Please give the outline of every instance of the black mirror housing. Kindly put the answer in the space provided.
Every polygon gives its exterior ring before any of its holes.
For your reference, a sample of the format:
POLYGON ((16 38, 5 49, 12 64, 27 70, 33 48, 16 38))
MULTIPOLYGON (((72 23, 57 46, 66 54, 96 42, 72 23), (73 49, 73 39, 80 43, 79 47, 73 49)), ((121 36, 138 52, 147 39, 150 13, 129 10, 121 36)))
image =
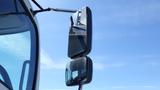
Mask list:
POLYGON ((91 50, 92 36, 92 18, 91 9, 88 7, 86 7, 78 11, 71 16, 71 25, 69 33, 69 37, 68 52, 68 57, 73 58, 86 56, 91 50))
POLYGON ((92 75, 93 69, 92 60, 88 57, 82 57, 84 58, 79 58, 68 63, 66 67, 65 76, 66 85, 69 86, 73 86, 77 85, 90 83, 92 79, 92 75))

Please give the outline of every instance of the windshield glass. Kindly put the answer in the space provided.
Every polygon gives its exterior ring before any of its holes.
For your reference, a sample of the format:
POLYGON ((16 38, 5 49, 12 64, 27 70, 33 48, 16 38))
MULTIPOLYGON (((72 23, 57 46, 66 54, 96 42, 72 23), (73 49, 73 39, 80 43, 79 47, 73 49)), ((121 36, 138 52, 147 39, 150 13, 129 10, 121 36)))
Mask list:
POLYGON ((35 35, 33 35, 33 30, 34 32, 33 26, 30 20, 26 14, 18 0, 0 0, 0 45, 0 79, 1 83, 0 86, 0 90, 2 89, 2 84, 8 88, 10 89, 17 90, 28 90, 32 89, 32 86, 29 86, 33 84, 33 79, 35 67, 35 61, 34 57, 36 56, 34 51, 35 47, 36 44, 30 42, 34 42, 31 40, 35 40, 33 41, 36 42, 36 40, 32 39, 33 37, 34 39, 35 35), (30 84, 28 82, 29 80, 30 84), (33 49, 31 48, 34 47, 33 49))
MULTIPOLYGON (((7 72, 10 78, 11 82, 13 86, 14 89, 15 87, 15 90, 18 90, 18 88, 20 80, 22 69, 22 68, 24 61, 29 60, 30 60, 30 51, 31 47, 30 42, 30 32, 28 31, 26 32, 21 33, 6 35, 0 35, 0 43, 1 41, 0 48, 0 58, 1 56, 0 61, 1 65, 7 72)), ((4 81, 5 81, 4 78, 0 78, 4 81)))

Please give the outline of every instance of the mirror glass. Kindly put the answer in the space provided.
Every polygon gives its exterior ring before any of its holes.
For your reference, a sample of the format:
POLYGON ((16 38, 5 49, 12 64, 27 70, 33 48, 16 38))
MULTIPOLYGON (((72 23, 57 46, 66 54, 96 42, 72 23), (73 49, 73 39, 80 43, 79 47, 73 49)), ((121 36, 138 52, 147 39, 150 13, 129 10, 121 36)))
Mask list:
POLYGON ((68 86, 72 86, 82 84, 86 84, 90 82, 91 82, 92 78, 92 62, 90 58, 88 57, 81 57, 83 58, 79 58, 72 61, 67 64, 65 74, 66 85, 68 86))
POLYGON ((91 50, 91 46, 92 32, 92 18, 91 11, 89 7, 86 7, 78 11, 71 16, 71 25, 69 33, 69 37, 68 52, 68 56, 71 58, 86 56, 91 50))

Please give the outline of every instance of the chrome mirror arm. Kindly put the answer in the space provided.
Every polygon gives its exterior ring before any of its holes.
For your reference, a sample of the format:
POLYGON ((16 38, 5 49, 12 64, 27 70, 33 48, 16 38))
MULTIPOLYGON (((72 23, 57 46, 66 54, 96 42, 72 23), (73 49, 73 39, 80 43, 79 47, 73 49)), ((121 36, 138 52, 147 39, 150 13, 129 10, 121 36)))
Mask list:
POLYGON ((44 9, 36 0, 32 0, 32 2, 41 10, 34 10, 32 11, 34 16, 35 15, 37 14, 37 13, 49 11, 53 11, 60 12, 73 13, 77 12, 77 10, 66 9, 54 8, 48 8, 44 9))

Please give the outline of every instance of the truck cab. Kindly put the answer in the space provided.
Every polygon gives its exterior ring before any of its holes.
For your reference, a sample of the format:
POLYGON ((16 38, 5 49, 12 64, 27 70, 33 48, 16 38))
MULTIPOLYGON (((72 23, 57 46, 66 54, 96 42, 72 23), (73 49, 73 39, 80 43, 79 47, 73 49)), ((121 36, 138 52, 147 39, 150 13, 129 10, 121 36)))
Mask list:
POLYGON ((31 8, 30 3, 26 0, 24 2, 21 0, 1 0, 0 3, 0 79, 1 85, 0 83, 0 88, 4 87, 7 88, 2 90, 35 90, 37 87, 39 81, 38 78, 39 71, 38 69, 39 61, 38 56, 39 58, 39 47, 38 30, 35 18, 34 19, 31 13, 31 8))

